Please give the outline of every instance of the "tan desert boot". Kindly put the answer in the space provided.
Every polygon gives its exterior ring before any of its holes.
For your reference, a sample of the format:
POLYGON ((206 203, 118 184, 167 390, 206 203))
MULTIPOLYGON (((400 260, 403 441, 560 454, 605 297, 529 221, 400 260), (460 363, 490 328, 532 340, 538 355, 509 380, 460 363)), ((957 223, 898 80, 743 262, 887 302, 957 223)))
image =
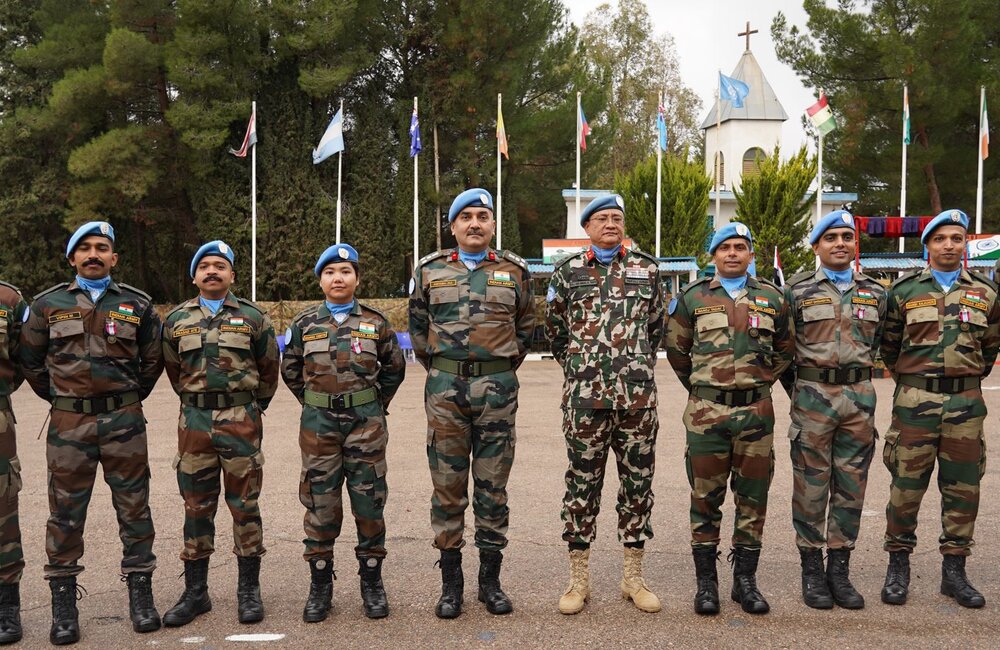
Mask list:
POLYGON ((642 577, 642 560, 645 550, 638 548, 624 547, 624 575, 620 587, 623 598, 632 601, 636 607, 642 611, 652 613, 659 612, 661 608, 660 600, 649 590, 642 577))
POLYGON ((559 600, 559 609, 562 614, 572 615, 580 612, 589 598, 590 593, 589 580, 589 564, 590 548, 582 550, 573 550, 569 551, 570 563, 570 584, 559 600))

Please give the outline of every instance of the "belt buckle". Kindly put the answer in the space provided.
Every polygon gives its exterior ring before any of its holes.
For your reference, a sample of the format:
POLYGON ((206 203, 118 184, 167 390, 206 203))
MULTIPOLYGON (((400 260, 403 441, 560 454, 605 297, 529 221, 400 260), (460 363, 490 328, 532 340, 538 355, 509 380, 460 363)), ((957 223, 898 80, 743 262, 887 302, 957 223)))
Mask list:
POLYGON ((475 377, 475 362, 466 360, 459 362, 460 375, 467 377, 475 377))
POLYGON ((941 388, 941 392, 948 393, 953 393, 958 392, 958 382, 960 378, 949 377, 941 378, 940 384, 941 388))
POLYGON ((345 397, 342 393, 341 395, 331 396, 330 399, 330 408, 335 409, 342 409, 346 408, 346 402, 345 397))

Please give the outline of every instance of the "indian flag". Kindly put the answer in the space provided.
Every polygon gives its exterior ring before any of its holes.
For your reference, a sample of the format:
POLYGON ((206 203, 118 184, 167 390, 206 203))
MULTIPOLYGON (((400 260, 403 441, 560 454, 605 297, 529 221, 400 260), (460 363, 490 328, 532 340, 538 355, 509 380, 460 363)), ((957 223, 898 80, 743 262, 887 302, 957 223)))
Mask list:
POLYGON ((359 331, 366 334, 376 334, 376 328, 374 324, 366 322, 361 322, 359 326, 359 331))
POLYGON ((813 105, 806 109, 807 114, 815 127, 821 135, 825 135, 836 128, 836 122, 827 101, 826 95, 821 93, 818 101, 813 105))
POLYGON ((908 90, 906 86, 904 86, 903 125, 903 143, 907 145, 911 144, 910 127, 910 111, 908 101, 908 90))
POLYGON ((244 326, 244 317, 238 317, 234 316, 230 318, 229 324, 235 326, 244 326))
POLYGON ((759 307, 766 308, 770 306, 767 298, 761 297, 755 297, 755 304, 759 307))
POLYGON ((858 296, 861 298, 870 299, 874 298, 873 292, 867 289, 858 289, 858 296))
POLYGON ((982 103, 981 116, 980 145, 980 149, 981 157, 983 160, 987 159, 989 154, 988 150, 989 144, 989 127, 988 120, 986 99, 984 94, 982 103))
POLYGON ((120 304, 118 308, 118 312, 130 315, 134 315, 134 311, 133 307, 127 304, 120 304))

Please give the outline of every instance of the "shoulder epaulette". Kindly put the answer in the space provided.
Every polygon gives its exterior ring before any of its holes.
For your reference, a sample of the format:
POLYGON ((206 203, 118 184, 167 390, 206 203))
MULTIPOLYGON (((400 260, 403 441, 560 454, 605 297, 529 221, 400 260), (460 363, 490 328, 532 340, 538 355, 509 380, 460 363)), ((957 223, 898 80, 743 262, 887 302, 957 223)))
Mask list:
POLYGON ((501 250, 501 257, 510 261, 517 265, 526 270, 528 269, 528 265, 526 261, 521 257, 514 253, 508 250, 501 250))
POLYGON ((567 263, 573 259, 583 255, 586 251, 579 251, 579 252, 567 255, 560 259, 554 263, 554 270, 559 268, 567 263))
POLYGON ((389 323, 389 318, 381 311, 372 307, 368 304, 359 302, 361 307, 375 313, 380 317, 387 323, 389 323))
POLYGON ((166 317, 168 318, 175 313, 186 307, 186 306, 189 301, 185 301, 173 307, 168 313, 167 311, 166 317))
POLYGON ((443 250, 439 250, 431 253, 425 256, 418 260, 416 267, 420 267, 433 260, 437 258, 445 255, 447 251, 443 250))
POLYGON ((0 280, 0 286, 3 286, 8 288, 14 291, 19 295, 22 295, 20 290, 15 286, 9 283, 0 280))
POLYGON ((894 287, 899 284, 905 281, 913 278, 917 276, 924 271, 923 269, 918 269, 903 274, 890 284, 890 288, 894 287))
POLYGON ((137 294, 143 298, 151 302, 153 301, 151 296, 145 292, 133 286, 123 283, 117 283, 120 288, 124 288, 137 294))
POLYGON ((815 271, 800 271, 791 277, 786 284, 789 286, 795 285, 802 282, 807 279, 815 275, 815 271))
POLYGON ((636 248, 629 248, 628 252, 636 254, 652 262, 658 267, 659 261, 652 255, 640 249, 636 248))
POLYGON ((237 296, 237 301, 242 304, 250 307, 258 311, 263 316, 266 312, 265 310, 255 303, 247 299, 237 296))
POLYGON ((320 305, 321 304, 318 303, 308 306, 298 313, 292 320, 293 323, 297 323, 299 322, 308 316, 315 314, 318 310, 320 305))
POLYGON ((772 289, 779 293, 783 293, 781 288, 776 284, 772 281, 761 277, 757 277, 756 280, 761 284, 768 288, 772 289))
POLYGON ((977 269, 976 270, 970 269, 969 270, 970 275, 979 280, 985 283, 989 286, 995 291, 998 291, 998 285, 995 281, 990 279, 985 273, 977 269))
POLYGON ((37 300, 42 297, 57 290, 62 289, 68 287, 70 283, 64 282, 53 286, 37 294, 33 298, 33 300, 37 300))
POLYGON ((884 289, 886 287, 876 279, 862 272, 856 272, 856 275, 860 275, 861 279, 873 284, 880 286, 884 289))
POLYGON ((694 287, 698 285, 702 284, 706 282, 710 282, 712 278, 705 276, 694 281, 688 284, 680 290, 680 294, 685 294, 694 287))

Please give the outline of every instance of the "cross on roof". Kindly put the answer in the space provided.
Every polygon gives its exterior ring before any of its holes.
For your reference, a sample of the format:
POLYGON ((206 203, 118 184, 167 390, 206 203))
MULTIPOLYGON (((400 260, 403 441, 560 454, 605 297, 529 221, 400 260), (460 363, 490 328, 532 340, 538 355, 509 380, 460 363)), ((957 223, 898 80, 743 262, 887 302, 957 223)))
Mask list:
POLYGON ((758 29, 751 30, 749 21, 746 22, 746 31, 736 34, 739 36, 746 36, 746 51, 750 51, 750 36, 753 34, 759 33, 758 29))

